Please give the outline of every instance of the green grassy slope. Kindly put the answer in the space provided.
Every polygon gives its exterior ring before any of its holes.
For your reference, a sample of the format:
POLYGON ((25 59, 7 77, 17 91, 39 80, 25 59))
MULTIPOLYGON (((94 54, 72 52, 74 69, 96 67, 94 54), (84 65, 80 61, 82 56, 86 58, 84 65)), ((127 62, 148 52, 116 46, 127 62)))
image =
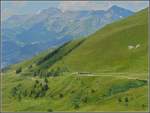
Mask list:
POLYGON ((101 77, 97 76, 91 77, 77 76, 69 75, 57 77, 49 77, 48 79, 49 83, 49 89, 44 97, 36 98, 27 97, 23 97, 20 101, 16 98, 10 97, 11 93, 12 87, 16 87, 20 82, 23 90, 28 88, 28 92, 31 91, 32 87, 34 86, 35 80, 44 81, 42 80, 44 79, 28 77, 30 78, 19 76, 17 76, 13 74, 13 76, 6 75, 4 78, 3 84, 3 110, 6 111, 49 111, 47 110, 51 109, 54 111, 147 111, 148 106, 147 99, 147 85, 146 81, 140 80, 131 79, 115 77, 105 76, 101 77), (128 97, 129 101, 126 106, 125 98, 128 97), (121 98, 121 102, 118 102, 119 98, 121 98), (76 105, 80 106, 76 108, 75 107, 76 105), (60 95, 64 95, 61 98, 60 95), (7 83, 4 82, 7 80, 7 83))
POLYGON ((74 40, 67 43, 61 46, 53 51, 49 50, 36 56, 30 60, 28 60, 18 64, 10 66, 9 69, 3 72, 2 81, 2 91, 3 100, 2 107, 3 111, 148 111, 148 84, 147 80, 148 66, 148 37, 148 10, 146 9, 132 16, 127 18, 108 25, 102 29, 91 35, 85 39, 74 40), (46 77, 48 80, 48 90, 44 91, 43 86, 47 83, 44 81, 45 77, 33 76, 33 73, 39 70, 46 71, 50 71, 59 68, 67 68, 68 71, 62 73, 55 77, 46 77), (89 77, 87 74, 76 74, 73 72, 92 72, 89 77), (128 50, 128 46, 135 46, 137 45, 140 44, 140 47, 128 50), (22 71, 16 75, 16 70, 20 67, 22 67, 22 71), (13 89, 18 88, 16 93, 13 89), (45 92, 42 95, 41 92, 45 92), (36 83, 38 79, 38 83, 36 83))
POLYGON ((148 70, 148 36, 148 10, 146 9, 132 16, 122 20, 113 23, 108 25, 102 29, 85 39, 82 39, 69 42, 64 45, 63 45, 53 52, 51 53, 46 53, 49 55, 45 55, 45 58, 41 58, 40 60, 36 60, 35 64, 39 64, 34 67, 36 69, 40 68, 41 69, 50 69, 58 67, 68 67, 70 71, 76 71, 97 72, 106 72, 110 73, 113 72, 146 73, 148 70), (134 46, 139 45, 140 45, 140 47, 129 50, 128 46, 134 46))
MULTIPOLYGON (((130 72, 134 73, 138 72, 142 73, 148 71, 148 63, 147 65, 148 59, 148 28, 148 10, 144 10, 126 19, 116 22, 105 27, 99 31, 92 35, 81 45, 71 53, 63 58, 63 63, 68 66, 69 66, 71 70, 76 71, 80 71, 101 72, 130 72), (140 44, 140 47, 136 49, 129 50, 127 46, 135 46, 137 45, 140 44)), ((55 65, 63 65, 61 61, 55 65)))

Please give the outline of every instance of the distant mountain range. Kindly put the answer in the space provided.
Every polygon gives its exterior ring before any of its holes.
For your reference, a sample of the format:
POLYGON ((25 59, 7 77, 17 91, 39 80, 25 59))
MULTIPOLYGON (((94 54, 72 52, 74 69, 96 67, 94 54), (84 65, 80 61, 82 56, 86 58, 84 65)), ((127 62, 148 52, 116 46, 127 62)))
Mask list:
POLYGON ((14 15, 10 17, 6 20, 2 22, 2 45, 3 49, 2 53, 3 59, 2 66, 6 66, 10 64, 13 64, 25 59, 29 58, 38 53, 49 48, 55 47, 75 38, 79 38, 87 36, 93 33, 107 24, 111 23, 112 22, 129 16, 135 13, 131 11, 120 7, 116 6, 113 6, 107 10, 95 10, 73 11, 67 11, 63 12, 59 9, 55 8, 49 8, 41 11, 36 14, 28 15, 14 15))

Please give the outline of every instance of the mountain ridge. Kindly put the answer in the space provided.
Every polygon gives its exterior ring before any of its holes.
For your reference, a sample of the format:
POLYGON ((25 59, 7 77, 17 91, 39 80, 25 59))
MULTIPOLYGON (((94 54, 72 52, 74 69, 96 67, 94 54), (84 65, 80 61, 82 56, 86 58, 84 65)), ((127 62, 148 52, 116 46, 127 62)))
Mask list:
MULTIPOLYGON (((52 61, 53 63, 53 58, 46 56, 46 60, 41 60, 39 65, 38 60, 37 62, 37 68, 42 69, 44 66, 46 70, 47 69, 51 67, 53 68, 62 67, 66 65, 73 71, 91 71, 93 68, 94 65, 94 71, 99 68, 104 69, 107 67, 109 69, 114 68, 114 70, 108 70, 109 73, 110 72, 115 72, 128 71, 126 70, 127 68, 128 70, 130 66, 130 71, 134 73, 134 72, 138 71, 135 68, 135 64, 132 65, 131 61, 134 62, 141 62, 141 69, 139 69, 139 71, 143 72, 147 72, 147 66, 148 64, 146 63, 148 59, 147 56, 147 42, 146 44, 147 36, 147 30, 145 29, 148 29, 147 22, 147 11, 146 9, 137 13, 132 16, 125 19, 119 20, 121 21, 114 22, 99 30, 94 33, 86 38, 70 41, 66 43, 59 48, 55 50, 54 51, 55 55, 54 58, 60 57, 61 59, 62 60, 55 63, 52 66, 48 64, 52 61), (139 44, 139 48, 131 50, 128 48, 131 46, 135 46, 139 44), (64 54, 68 51, 72 51, 67 55, 64 54), (137 60, 131 58, 136 55, 137 60), (123 64, 119 67, 118 68, 119 62, 123 64), (71 48, 75 48, 73 50, 73 52, 71 48), (112 31, 110 32, 108 34, 108 31, 112 31), (108 43, 110 45, 107 47, 108 43), (118 51, 117 53, 114 51, 118 51), (61 55, 63 54, 66 56, 61 55), (140 32, 143 31, 143 33, 140 32), (115 29, 114 27, 115 24, 115 29), (98 48, 100 49, 95 49, 98 48), (102 60, 97 60, 100 59, 102 60)), ((49 53, 50 57, 52 53, 49 53)), ((104 70, 104 72, 107 71, 107 70, 104 70)), ((102 71, 99 72, 103 72, 103 69, 102 71)))
POLYGON ((3 56, 5 56, 3 65, 4 64, 8 65, 9 64, 13 64, 20 61, 33 56, 38 52, 39 52, 48 48, 49 47, 57 46, 62 44, 72 39, 77 38, 84 37, 93 33, 107 24, 134 14, 133 12, 129 12, 129 10, 117 7, 114 8, 118 8, 118 10, 113 12, 107 10, 107 11, 100 10, 96 11, 85 11, 61 12, 61 10, 54 8, 45 9, 41 11, 37 14, 31 15, 24 15, 27 17, 20 18, 19 21, 15 19, 11 19, 4 23, 9 23, 7 24, 3 24, 2 22, 2 30, 3 34, 2 35, 3 39, 2 41, 3 45, 11 43, 16 45, 19 49, 18 50, 13 52, 13 53, 10 53, 10 50, 13 51, 13 47, 15 48, 14 46, 10 46, 12 47, 7 49, 8 48, 3 47, 5 50, 7 54, 4 53, 3 56), (32 50, 33 54, 30 54, 30 52, 25 52, 27 53, 20 54, 22 50, 23 52, 22 46, 26 46, 30 45, 30 50, 32 50), (37 47, 39 42, 40 43, 44 46, 40 49, 37 47), (32 48, 32 43, 33 43, 38 41, 37 46, 35 43, 35 47, 32 48), (119 12, 118 11, 121 10, 121 13, 119 12), (9 57, 10 55, 11 54, 11 57, 9 57), (17 57, 22 56, 19 58, 17 57))

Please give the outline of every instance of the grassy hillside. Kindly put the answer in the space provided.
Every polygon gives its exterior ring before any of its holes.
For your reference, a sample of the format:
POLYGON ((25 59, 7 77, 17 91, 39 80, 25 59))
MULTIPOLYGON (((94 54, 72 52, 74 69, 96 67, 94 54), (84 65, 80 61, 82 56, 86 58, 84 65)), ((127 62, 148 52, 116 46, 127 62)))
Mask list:
POLYGON ((108 76, 99 77, 99 76, 90 77, 82 76, 75 76, 69 75, 57 77, 49 77, 48 79, 48 83, 49 89, 46 93, 44 97, 35 98, 33 97, 24 96, 22 95, 20 100, 16 97, 11 97, 11 93, 12 87, 13 87, 17 86, 20 82, 21 86, 21 89, 30 92, 35 83, 35 80, 43 81, 43 79, 37 78, 33 79, 31 76, 30 78, 18 76, 13 75, 8 77, 6 74, 7 78, 4 79, 7 80, 7 83, 4 82, 3 91, 4 89, 3 96, 3 110, 6 111, 47 111, 50 109, 54 111, 146 111, 148 106, 147 99, 147 82, 142 80, 138 80, 123 78, 122 79, 118 77, 117 78, 108 76), (129 102, 125 102, 125 98, 129 98, 128 99, 129 102))
POLYGON ((124 19, 108 25, 107 26, 86 38, 70 41, 54 50, 53 51, 49 50, 42 53, 29 60, 23 62, 15 65, 10 66, 8 69, 3 71, 2 82, 2 89, 3 103, 2 105, 3 111, 148 111, 148 83, 147 79, 148 75, 148 31, 148 11, 149 10, 145 9, 128 18, 124 19))
POLYGON ((147 10, 144 10, 139 13, 134 15, 134 16, 128 18, 114 23, 107 26, 101 30, 90 36, 89 37, 86 41, 71 53, 63 58, 64 59, 54 65, 59 65, 63 66, 63 63, 68 66, 71 70, 76 71, 80 71, 101 72, 119 72, 140 73, 147 72, 148 68, 148 63, 147 65, 148 59, 148 37, 148 32, 147 34, 148 28, 148 21, 147 10), (140 47, 136 49, 132 49, 132 50, 128 49, 128 46, 134 46, 138 45, 139 43, 140 47))

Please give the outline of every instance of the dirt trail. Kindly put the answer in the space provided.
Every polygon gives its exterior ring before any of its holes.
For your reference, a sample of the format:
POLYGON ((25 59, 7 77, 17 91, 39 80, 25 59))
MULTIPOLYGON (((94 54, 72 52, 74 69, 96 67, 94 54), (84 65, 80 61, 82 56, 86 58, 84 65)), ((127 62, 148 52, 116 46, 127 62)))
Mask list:
MULTIPOLYGON (((78 74, 78 76, 83 76, 84 77, 89 76, 93 77, 94 76, 99 76, 110 77, 108 76, 113 77, 114 77, 121 79, 125 79, 123 78, 130 79, 134 79, 145 80, 147 79, 138 78, 140 77, 136 77, 132 76, 134 77, 124 75, 124 73, 99 73, 97 74, 78 74), (115 76, 115 75, 116 75, 117 76, 115 76)), ((140 75, 136 73, 137 74, 134 73, 134 75, 140 75)), ((145 74, 145 73, 144 72, 144 74, 145 74)))

